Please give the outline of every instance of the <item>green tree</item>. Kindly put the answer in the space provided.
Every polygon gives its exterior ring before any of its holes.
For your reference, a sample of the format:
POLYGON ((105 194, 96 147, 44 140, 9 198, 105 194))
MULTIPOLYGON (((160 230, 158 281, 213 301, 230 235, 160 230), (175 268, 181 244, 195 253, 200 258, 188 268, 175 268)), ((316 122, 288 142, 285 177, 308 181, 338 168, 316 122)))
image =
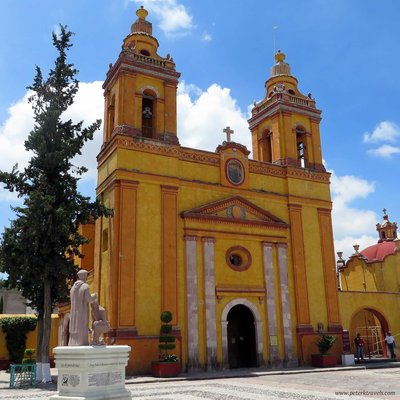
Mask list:
POLYGON ((72 104, 78 89, 77 71, 72 64, 67 62, 67 52, 72 46, 71 40, 72 32, 68 31, 66 26, 61 26, 59 35, 53 34, 53 44, 58 53, 54 66, 49 73, 47 79, 43 78, 41 69, 37 66, 33 85, 27 88, 34 92, 30 99, 34 112, 35 124, 25 143, 25 148, 33 154, 28 165, 23 171, 19 171, 17 165, 9 172, 0 172, 0 182, 4 183, 6 189, 17 192, 23 200, 23 206, 15 207, 16 217, 4 231, 0 244, 0 270, 8 274, 8 286, 21 290, 24 297, 29 300, 32 308, 36 309, 38 318, 38 332, 37 361, 43 365, 44 376, 48 375, 45 368, 49 365, 49 350, 52 308, 59 302, 65 301, 68 297, 68 279, 73 279, 76 272, 73 255, 82 257, 78 247, 89 241, 77 231, 80 225, 86 223, 89 219, 112 215, 112 211, 104 206, 97 200, 93 202, 79 193, 77 186, 80 176, 88 169, 72 165, 72 160, 81 150, 86 141, 91 140, 95 131, 100 128, 100 119, 83 129, 83 121, 75 124, 70 120, 63 120, 62 115, 72 104))

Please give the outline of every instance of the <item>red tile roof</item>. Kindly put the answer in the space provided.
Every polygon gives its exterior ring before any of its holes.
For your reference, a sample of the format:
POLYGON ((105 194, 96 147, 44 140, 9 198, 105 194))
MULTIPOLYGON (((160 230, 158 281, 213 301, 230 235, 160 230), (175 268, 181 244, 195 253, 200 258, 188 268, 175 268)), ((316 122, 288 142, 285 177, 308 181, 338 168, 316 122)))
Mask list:
POLYGON ((396 245, 394 241, 383 241, 383 242, 373 245, 361 251, 361 254, 369 260, 367 261, 383 261, 384 258, 389 255, 394 254, 395 254, 396 250, 396 245))

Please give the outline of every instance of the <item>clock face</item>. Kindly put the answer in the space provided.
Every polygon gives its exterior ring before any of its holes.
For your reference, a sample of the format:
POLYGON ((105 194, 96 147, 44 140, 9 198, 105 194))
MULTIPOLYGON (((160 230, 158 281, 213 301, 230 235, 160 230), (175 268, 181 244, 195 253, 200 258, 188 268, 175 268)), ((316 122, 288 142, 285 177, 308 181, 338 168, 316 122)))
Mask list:
POLYGON ((242 183, 244 179, 244 170, 243 166, 240 161, 239 161, 235 159, 232 159, 227 162, 226 170, 228 179, 232 184, 238 185, 242 183))

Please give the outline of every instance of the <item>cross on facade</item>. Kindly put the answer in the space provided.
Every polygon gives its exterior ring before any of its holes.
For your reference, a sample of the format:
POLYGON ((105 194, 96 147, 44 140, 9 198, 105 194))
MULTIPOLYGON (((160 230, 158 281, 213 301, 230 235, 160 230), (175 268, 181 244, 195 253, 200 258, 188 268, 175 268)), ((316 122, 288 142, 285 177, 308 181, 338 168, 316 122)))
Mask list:
POLYGON ((382 211, 383 211, 384 215, 386 215, 386 211, 387 211, 385 207, 382 211))
POLYGON ((231 142, 231 135, 235 132, 228 126, 222 130, 224 131, 222 132, 226 133, 227 137, 227 142, 231 142))

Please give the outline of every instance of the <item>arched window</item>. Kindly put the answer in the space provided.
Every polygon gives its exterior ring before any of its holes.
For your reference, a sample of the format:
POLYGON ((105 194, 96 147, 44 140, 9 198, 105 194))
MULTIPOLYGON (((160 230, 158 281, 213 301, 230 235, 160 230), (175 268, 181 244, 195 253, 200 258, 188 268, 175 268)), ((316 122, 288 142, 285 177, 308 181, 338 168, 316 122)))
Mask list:
POLYGON ((147 90, 143 92, 142 105, 142 137, 151 138, 155 138, 155 96, 153 92, 147 90))
POLYGON ((272 163, 272 131, 268 129, 263 132, 260 142, 260 149, 261 159, 262 161, 272 163))
POLYGON ((297 157, 299 164, 303 169, 307 166, 307 162, 306 143, 306 132, 304 128, 299 126, 297 127, 296 128, 296 137, 297 153, 297 157))
POLYGON ((111 100, 108 107, 107 118, 107 139, 110 139, 111 136, 115 126, 115 95, 112 95, 111 100))

